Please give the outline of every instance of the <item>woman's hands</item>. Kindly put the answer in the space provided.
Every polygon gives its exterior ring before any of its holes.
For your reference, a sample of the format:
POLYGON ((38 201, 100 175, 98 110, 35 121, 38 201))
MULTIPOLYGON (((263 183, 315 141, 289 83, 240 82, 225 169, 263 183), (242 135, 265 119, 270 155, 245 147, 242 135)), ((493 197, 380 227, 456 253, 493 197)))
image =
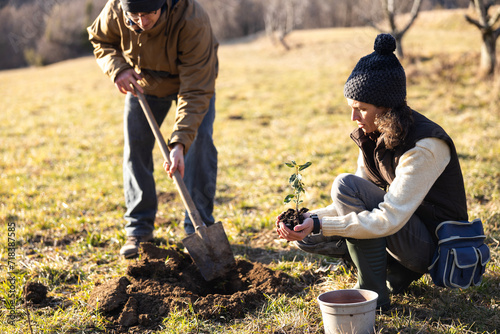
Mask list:
POLYGON ((293 230, 289 229, 281 220, 284 213, 282 213, 276 217, 276 222, 278 236, 289 241, 298 241, 302 240, 313 231, 314 226, 314 222, 312 218, 309 218, 311 214, 310 212, 307 212, 302 215, 305 219, 302 224, 296 225, 293 230))

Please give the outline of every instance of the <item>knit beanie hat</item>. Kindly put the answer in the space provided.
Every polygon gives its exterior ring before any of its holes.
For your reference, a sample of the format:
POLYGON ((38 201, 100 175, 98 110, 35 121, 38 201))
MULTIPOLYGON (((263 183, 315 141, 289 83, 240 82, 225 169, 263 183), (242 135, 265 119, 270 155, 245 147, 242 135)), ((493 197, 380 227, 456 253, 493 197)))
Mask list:
POLYGON ((125 12, 138 13, 142 13, 151 12, 160 9, 166 2, 166 0, 121 0, 122 7, 125 12))
POLYGON ((378 107, 384 107, 393 108, 398 107, 404 104, 406 97, 406 78, 404 70, 399 61, 393 52, 396 50, 396 42, 393 36, 389 34, 379 34, 376 38, 374 44, 374 52, 360 59, 347 80, 344 87, 344 96, 350 99, 366 103, 372 104, 378 107))

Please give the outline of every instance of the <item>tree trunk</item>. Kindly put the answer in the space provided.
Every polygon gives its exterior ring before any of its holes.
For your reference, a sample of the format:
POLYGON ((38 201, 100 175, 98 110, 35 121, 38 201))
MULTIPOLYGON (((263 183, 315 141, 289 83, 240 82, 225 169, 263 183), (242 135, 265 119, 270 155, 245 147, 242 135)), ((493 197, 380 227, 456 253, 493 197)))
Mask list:
POLYGON ((345 2, 346 8, 343 26, 346 27, 350 27, 352 22, 352 5, 353 7, 351 0, 346 0, 345 2))
POLYGON ((471 0, 474 4, 474 8, 478 17, 476 20, 468 15, 465 15, 466 20, 477 27, 481 32, 482 37, 481 56, 479 68, 479 75, 482 77, 490 77, 495 74, 496 60, 496 41, 500 34, 500 28, 494 30, 493 26, 500 20, 500 9, 497 9, 495 13, 490 16, 488 12, 493 2, 487 2, 487 0, 471 0))
POLYGON ((495 69, 496 63, 496 39, 492 31, 488 31, 490 32, 483 33, 483 43, 481 49, 480 72, 482 76, 489 76, 493 75, 495 69))
POLYGON ((399 59, 403 59, 404 57, 404 55, 402 45, 402 36, 401 34, 397 34, 395 37, 396 41, 396 55, 398 58, 399 59))

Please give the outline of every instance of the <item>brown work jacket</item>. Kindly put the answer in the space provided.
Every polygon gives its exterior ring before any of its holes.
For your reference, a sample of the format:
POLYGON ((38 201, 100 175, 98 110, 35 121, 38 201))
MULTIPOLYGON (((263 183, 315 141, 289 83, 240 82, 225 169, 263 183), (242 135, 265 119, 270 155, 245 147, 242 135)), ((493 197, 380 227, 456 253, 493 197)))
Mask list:
POLYGON ((182 143, 187 152, 208 109, 210 100, 214 96, 218 65, 217 53, 218 43, 213 34, 208 15, 195 0, 180 0, 172 7, 172 0, 166 0, 166 4, 157 23, 152 29, 142 32, 136 30, 137 26, 131 25, 121 6, 120 0, 109 0, 98 17, 88 29, 90 41, 94 47, 94 54, 98 64, 114 83, 117 75, 123 70, 133 68, 145 78, 140 83, 144 88, 145 94, 160 97, 164 97, 176 94, 178 99, 175 125, 169 143, 182 143))

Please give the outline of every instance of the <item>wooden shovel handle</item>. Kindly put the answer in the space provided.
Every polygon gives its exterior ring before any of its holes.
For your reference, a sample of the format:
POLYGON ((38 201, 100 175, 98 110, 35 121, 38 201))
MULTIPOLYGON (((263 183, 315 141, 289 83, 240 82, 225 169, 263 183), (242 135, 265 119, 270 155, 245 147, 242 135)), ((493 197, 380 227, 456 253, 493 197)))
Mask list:
MULTIPOLYGON (((178 170, 173 173, 173 178, 182 200, 190 218, 195 228, 198 227, 205 226, 195 205, 178 170)), ((169 151, 168 147, 164 139, 154 116, 144 95, 135 88, 135 93, 137 94, 140 104, 144 112, 149 124, 158 143, 164 159, 170 164, 169 151)))

